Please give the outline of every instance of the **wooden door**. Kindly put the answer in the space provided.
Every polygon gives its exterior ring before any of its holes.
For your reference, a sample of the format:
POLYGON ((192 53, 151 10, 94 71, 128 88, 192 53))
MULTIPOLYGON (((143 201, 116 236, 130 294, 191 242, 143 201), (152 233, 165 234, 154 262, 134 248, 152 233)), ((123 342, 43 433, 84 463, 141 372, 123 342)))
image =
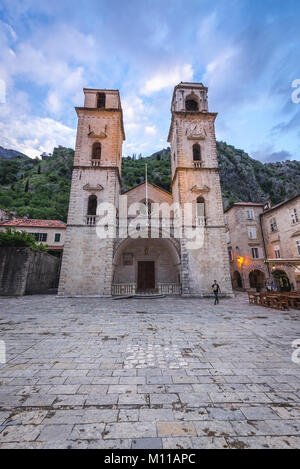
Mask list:
POLYGON ((153 289, 155 288, 155 265, 154 261, 142 261, 138 262, 138 289, 140 290, 153 289))

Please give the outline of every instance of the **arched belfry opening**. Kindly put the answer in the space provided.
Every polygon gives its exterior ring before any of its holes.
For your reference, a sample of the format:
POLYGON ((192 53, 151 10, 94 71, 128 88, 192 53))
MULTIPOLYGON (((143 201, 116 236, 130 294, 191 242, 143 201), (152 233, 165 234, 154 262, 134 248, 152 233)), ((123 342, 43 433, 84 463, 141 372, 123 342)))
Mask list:
POLYGON ((193 161, 201 161, 201 149, 199 144, 197 143, 196 142, 193 146, 193 161))
POLYGON ((191 95, 192 96, 188 96, 185 101, 185 109, 188 111, 199 111, 199 107, 197 99, 195 96, 191 95))
POLYGON ((97 196, 95 195, 90 195, 88 199, 88 206, 87 215, 95 216, 97 212, 97 196))
POLYGON ((92 159, 101 159, 101 152, 102 148, 101 147, 101 143, 97 142, 95 142, 92 147, 92 159))
POLYGON ((106 97, 105 93, 101 92, 97 94, 97 108, 105 108, 106 102, 106 97))

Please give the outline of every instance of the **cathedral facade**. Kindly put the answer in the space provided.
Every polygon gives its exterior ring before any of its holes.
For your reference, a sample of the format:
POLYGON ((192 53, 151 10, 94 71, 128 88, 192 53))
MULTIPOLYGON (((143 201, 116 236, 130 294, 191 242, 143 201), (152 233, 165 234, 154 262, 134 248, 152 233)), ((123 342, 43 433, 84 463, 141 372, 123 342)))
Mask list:
POLYGON ((172 116, 168 139, 171 148, 172 192, 168 192, 150 183, 143 183, 121 194, 122 144, 125 139, 121 102, 118 90, 84 89, 84 107, 77 107, 78 125, 66 236, 58 295, 63 296, 107 296, 157 293, 187 296, 206 296, 212 294, 211 285, 216 278, 224 295, 232 294, 216 145, 214 122, 217 114, 208 111, 207 88, 200 83, 181 83, 174 88, 171 107, 172 116), (178 220, 185 220, 184 207, 192 207, 192 212, 185 222, 184 230, 199 230, 201 240, 200 244, 193 245, 188 237, 178 231, 178 220), (100 234, 99 226, 108 212, 113 223, 112 235, 105 237, 100 234), (137 202, 145 207, 145 212, 137 209, 140 219, 146 221, 146 225, 133 233, 131 228, 137 224, 133 217, 137 202), (157 203, 169 209, 169 223, 165 223, 162 213, 152 209, 157 203), (150 229, 151 221, 155 221, 155 229, 150 229))

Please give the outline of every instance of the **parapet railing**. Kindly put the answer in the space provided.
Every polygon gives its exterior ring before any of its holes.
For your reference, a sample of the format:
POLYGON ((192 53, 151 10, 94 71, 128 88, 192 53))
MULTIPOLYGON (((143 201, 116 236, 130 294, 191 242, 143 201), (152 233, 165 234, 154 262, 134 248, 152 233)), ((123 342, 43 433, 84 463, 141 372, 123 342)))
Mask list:
POLYGON ((136 284, 134 283, 122 283, 118 284, 113 284, 112 287, 112 296, 119 296, 126 295, 135 294, 136 290, 136 284))

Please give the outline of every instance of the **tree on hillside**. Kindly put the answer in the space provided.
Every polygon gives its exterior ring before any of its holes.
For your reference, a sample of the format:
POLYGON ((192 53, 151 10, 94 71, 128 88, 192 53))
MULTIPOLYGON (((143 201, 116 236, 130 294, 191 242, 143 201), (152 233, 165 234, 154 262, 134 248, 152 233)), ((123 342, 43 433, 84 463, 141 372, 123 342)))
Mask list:
POLYGON ((17 231, 16 229, 6 228, 6 230, 0 232, 0 247, 29 247, 34 250, 37 251, 47 252, 47 245, 37 243, 37 242, 34 236, 25 231, 17 231))

